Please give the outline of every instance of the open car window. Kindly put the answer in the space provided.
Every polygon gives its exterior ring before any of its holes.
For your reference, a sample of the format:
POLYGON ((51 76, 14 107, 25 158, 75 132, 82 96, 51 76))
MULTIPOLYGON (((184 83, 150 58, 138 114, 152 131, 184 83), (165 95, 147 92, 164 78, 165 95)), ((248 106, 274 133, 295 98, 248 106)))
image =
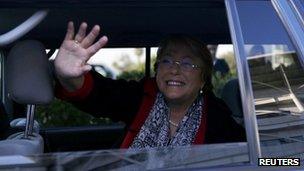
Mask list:
MULTIPOLYGON (((167 148, 160 148, 148 150, 124 150, 112 149, 119 147, 125 130, 123 123, 115 123, 106 118, 95 118, 74 108, 70 104, 60 101, 56 101, 49 106, 38 107, 36 116, 41 125, 40 133, 44 139, 44 154, 37 154, 25 156, 17 164, 1 163, 0 168, 24 168, 76 170, 112 169, 123 170, 164 169, 180 169, 223 168, 228 167, 232 170, 242 170, 246 167, 256 166, 258 157, 297 157, 303 161, 304 137, 303 99, 304 95, 303 53, 299 53, 299 48, 286 29, 271 1, 248 1, 244 0, 236 1, 231 0, 199 1, 184 2, 180 1, 130 1, 101 1, 104 2, 90 1, 85 5, 82 1, 65 1, 61 0, 54 4, 48 2, 33 4, 25 2, 11 3, 5 0, 4 7, 0 8, 0 31, 5 32, 18 24, 39 9, 49 7, 48 17, 21 39, 36 39, 44 43, 47 49, 54 50, 59 48, 65 33, 67 22, 73 19, 76 27, 83 21, 87 21, 89 25, 98 24, 102 25, 102 33, 109 36, 109 42, 106 48, 97 53, 90 62, 95 71, 106 77, 117 79, 138 80, 144 76, 153 76, 157 45, 164 36, 171 33, 186 33, 202 40, 205 44, 220 45, 218 50, 225 49, 217 58, 226 61, 230 70, 225 76, 218 73, 213 74, 214 93, 226 103, 232 112, 232 118, 247 131, 247 142, 194 145, 189 147, 167 148), (234 27, 234 21, 241 25, 239 30, 234 27), (241 35, 242 43, 239 39, 234 40, 234 35, 241 35), (244 70, 249 70, 248 77, 244 74, 244 70), (108 60, 114 54, 116 60, 108 60), (10 15, 16 9, 16 15, 10 15), (231 13, 238 14, 231 18, 231 13)), ((301 21, 303 17, 303 3, 295 0, 293 4, 298 4, 297 20, 301 21)), ((2 102, 6 109, 15 107, 3 97, 2 102)), ((7 52, 11 46, 7 46, 0 50, 7 52)), ((1 78, 1 85, 5 85, 5 79, 1 78)), ((5 53, 1 54, 1 60, 6 58, 5 53)), ((5 97, 5 87, 0 89, 5 97)), ((16 114, 10 111, 10 118, 16 114)))
MULTIPOLYGON (((136 19, 137 14, 133 11, 143 12, 141 6, 133 6, 134 11, 125 9, 121 9, 120 13, 111 8, 109 8, 99 13, 100 16, 107 16, 113 13, 112 19, 100 17, 101 18, 91 17, 98 12, 95 10, 82 9, 83 18, 73 18, 68 17, 64 20, 58 20, 56 26, 49 26, 48 19, 52 22, 60 16, 67 16, 77 12, 63 9, 49 9, 48 18, 39 25, 37 29, 42 32, 48 30, 51 35, 54 31, 59 34, 44 37, 41 33, 34 34, 35 29, 24 37, 26 38, 32 35, 37 39, 43 37, 42 42, 45 42, 46 48, 53 50, 57 48, 60 44, 64 35, 67 21, 75 19, 75 25, 79 24, 82 20, 87 21, 89 25, 96 24, 101 24, 103 28, 102 30, 109 38, 108 48, 102 49, 89 63, 95 66, 96 71, 103 74, 101 70, 111 68, 105 64, 110 63, 109 57, 110 51, 116 51, 116 56, 111 65, 120 71, 115 73, 115 76, 107 76, 116 79, 123 78, 128 80, 142 78, 147 70, 146 60, 148 56, 150 60, 150 76, 154 76, 154 68, 157 46, 160 40, 168 34, 173 33, 184 33, 189 34, 200 39, 206 44, 227 44, 231 43, 228 27, 228 24, 223 1, 219 1, 210 4, 203 2, 198 6, 192 6, 189 4, 181 8, 175 5, 171 6, 164 5, 157 9, 163 13, 164 17, 161 21, 155 18, 158 14, 156 13, 154 4, 150 7, 149 12, 145 12, 145 16, 138 17, 139 26, 136 21, 129 23, 131 25, 124 29, 120 29, 127 24, 122 18, 118 18, 122 16, 136 19), (213 24, 211 26, 204 21, 193 17, 196 15, 209 16, 213 24), (124 49, 119 48, 132 48, 133 53, 124 53, 124 49), (201 23, 195 27, 188 27, 195 21, 201 23), (145 23, 147 18, 152 18, 151 23, 145 23), (180 23, 181 19, 185 22, 181 27, 180 23), (132 74, 132 70, 137 72, 132 74), (143 48, 134 48, 135 47, 145 47, 143 48), (207 11, 200 9, 205 8, 207 11), (166 27, 170 24, 170 28, 166 27), (151 55, 147 55, 148 51, 151 55)), ((107 120, 103 120, 99 121, 92 118, 88 115, 75 110, 71 106, 60 101, 56 101, 50 106, 38 108, 38 112, 36 116, 42 124, 41 131, 45 141, 46 152, 57 152, 86 150, 111 148, 110 139, 112 143, 117 143, 121 137, 122 127, 119 133, 116 125, 107 120), (107 133, 103 130, 110 127, 114 125, 116 132, 107 133), (65 122, 72 122, 72 125, 66 125, 65 122), (81 147, 78 143, 84 143, 81 147), (86 123, 81 126, 81 122, 86 123)), ((182 168, 189 164, 195 167, 226 165, 245 163, 249 163, 247 142, 238 142, 232 143, 214 144, 173 149, 145 150, 135 150, 129 157, 129 151, 126 155, 127 160, 120 160, 118 161, 122 168, 127 167, 137 167, 139 166, 148 169, 171 168, 182 168), (163 161, 155 165, 150 160, 163 161), (166 155, 174 152, 176 158, 172 160, 172 155, 166 155), (136 165, 131 162, 125 163, 130 158, 136 165), (153 157, 156 151, 157 156, 153 157), (183 162, 177 162, 183 159, 183 162), (138 162, 143 164, 137 165, 138 162)), ((222 50, 223 56, 216 56, 221 60, 226 61, 230 68, 229 72, 226 77, 219 74, 214 74, 215 95, 221 98, 223 88, 228 81, 232 79, 237 79, 234 55, 231 44, 229 50, 222 50)), ((114 149, 113 154, 125 156, 124 151, 115 151, 114 149)), ((242 115, 235 119, 243 126, 242 115)), ((112 165, 117 159, 105 162, 105 165, 112 165)), ((23 14, 30 14, 31 9, 24 9, 23 14)), ((70 163, 64 163, 65 166, 70 163)))

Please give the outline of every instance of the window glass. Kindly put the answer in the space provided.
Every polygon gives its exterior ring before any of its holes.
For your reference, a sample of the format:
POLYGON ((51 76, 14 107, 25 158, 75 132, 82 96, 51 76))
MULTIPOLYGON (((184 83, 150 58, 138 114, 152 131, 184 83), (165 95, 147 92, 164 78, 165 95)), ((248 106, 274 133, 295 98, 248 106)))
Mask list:
POLYGON ((304 146, 303 136, 304 134, 304 103, 304 75, 303 66, 299 63, 299 58, 289 37, 274 9, 270 1, 238 1, 237 5, 245 46, 244 46, 249 68, 254 98, 255 112, 257 120, 261 149, 263 157, 301 157, 303 160, 304 146))
POLYGON ((58 170, 58 168, 65 170, 142 170, 167 170, 171 169, 176 170, 187 170, 195 168, 201 170, 202 167, 211 167, 215 165, 221 165, 221 170, 225 169, 224 165, 228 165, 228 169, 231 169, 231 163, 238 163, 248 161, 247 156, 248 157, 245 143, 236 143, 232 144, 219 144, 200 146, 172 148, 145 149, 141 150, 128 149, 91 151, 78 152, 48 153, 24 156, 21 156, 20 161, 15 162, 19 164, 12 164, 12 162, 2 163, 1 168, 8 169, 24 169, 25 167, 31 170, 58 170))
POLYGON ((292 0, 288 2, 291 3, 293 7, 294 7, 296 12, 295 13, 297 14, 300 21, 304 26, 304 1, 302 0, 292 0))

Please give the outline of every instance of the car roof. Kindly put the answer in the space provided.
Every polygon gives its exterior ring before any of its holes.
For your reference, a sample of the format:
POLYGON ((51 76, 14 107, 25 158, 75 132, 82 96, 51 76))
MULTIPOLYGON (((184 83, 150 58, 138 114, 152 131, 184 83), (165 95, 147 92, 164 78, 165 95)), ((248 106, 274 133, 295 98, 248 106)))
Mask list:
POLYGON ((55 48, 60 45, 66 30, 67 21, 74 21, 77 27, 82 21, 86 21, 91 27, 95 24, 101 25, 102 33, 107 35, 109 39, 108 47, 149 47, 158 46, 159 40, 166 35, 174 33, 184 33, 192 35, 202 40, 203 42, 212 44, 225 43, 231 43, 227 18, 226 15, 224 0, 193 0, 189 1, 175 0, 99 0, 58 0, 54 1, 46 0, 32 0, 28 1, 16 0, 11 1, 5 0, 0 0, 1 5, 0 10, 0 33, 2 34, 11 30, 29 17, 38 10, 45 9, 49 10, 47 17, 35 28, 25 35, 22 39, 37 39, 43 42, 49 48, 55 48))

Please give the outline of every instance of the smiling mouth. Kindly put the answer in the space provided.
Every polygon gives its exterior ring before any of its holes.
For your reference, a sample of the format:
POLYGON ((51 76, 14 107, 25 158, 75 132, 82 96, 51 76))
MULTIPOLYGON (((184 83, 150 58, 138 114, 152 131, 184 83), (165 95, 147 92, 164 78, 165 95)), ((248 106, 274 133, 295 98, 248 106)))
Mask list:
POLYGON ((177 86, 178 87, 183 86, 186 84, 184 82, 173 80, 168 80, 167 82, 166 80, 166 85, 169 86, 177 86))

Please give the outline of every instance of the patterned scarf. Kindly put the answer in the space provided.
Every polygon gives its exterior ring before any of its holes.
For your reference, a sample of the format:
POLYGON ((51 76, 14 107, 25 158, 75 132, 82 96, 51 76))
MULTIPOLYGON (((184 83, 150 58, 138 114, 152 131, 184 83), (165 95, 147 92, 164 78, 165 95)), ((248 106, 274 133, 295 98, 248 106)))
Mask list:
POLYGON ((130 147, 131 148, 135 148, 139 149, 144 148, 165 147, 184 146, 190 146, 193 142, 201 121, 202 109, 202 97, 199 95, 193 103, 188 109, 186 114, 183 118, 176 131, 175 135, 170 139, 169 111, 169 109, 165 102, 164 96, 162 93, 158 93, 154 104, 145 122, 138 133, 130 147))

